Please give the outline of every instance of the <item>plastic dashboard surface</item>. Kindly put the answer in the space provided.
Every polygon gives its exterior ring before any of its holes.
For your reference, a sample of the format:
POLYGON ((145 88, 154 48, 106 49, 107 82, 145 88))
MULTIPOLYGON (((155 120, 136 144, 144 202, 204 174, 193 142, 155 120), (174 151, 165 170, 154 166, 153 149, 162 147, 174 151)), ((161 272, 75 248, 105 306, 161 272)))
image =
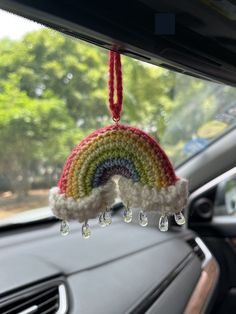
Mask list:
POLYGON ((79 224, 72 224, 70 236, 61 237, 58 231, 59 224, 48 224, 44 226, 27 229, 12 233, 3 233, 0 240, 0 297, 17 289, 21 289, 32 284, 60 275, 65 275, 68 291, 69 313, 142 313, 148 311, 148 313, 182 313, 200 276, 201 270, 201 261, 192 253, 192 249, 183 238, 183 232, 175 232, 161 233, 155 228, 143 228, 134 224, 128 225, 116 220, 111 226, 105 229, 94 227, 92 237, 88 240, 81 239, 79 224))

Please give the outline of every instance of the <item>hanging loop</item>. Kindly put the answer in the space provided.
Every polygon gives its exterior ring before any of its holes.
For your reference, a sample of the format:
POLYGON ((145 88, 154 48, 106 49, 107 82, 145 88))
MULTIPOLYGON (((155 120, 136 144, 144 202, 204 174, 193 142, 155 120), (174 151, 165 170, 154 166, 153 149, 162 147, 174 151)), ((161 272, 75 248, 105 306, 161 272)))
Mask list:
POLYGON ((109 107, 112 117, 113 121, 117 123, 119 122, 122 109, 123 94, 122 79, 122 70, 120 54, 116 52, 112 51, 109 51, 109 72, 108 89, 108 93, 109 107), (116 97, 116 100, 113 99, 116 97))

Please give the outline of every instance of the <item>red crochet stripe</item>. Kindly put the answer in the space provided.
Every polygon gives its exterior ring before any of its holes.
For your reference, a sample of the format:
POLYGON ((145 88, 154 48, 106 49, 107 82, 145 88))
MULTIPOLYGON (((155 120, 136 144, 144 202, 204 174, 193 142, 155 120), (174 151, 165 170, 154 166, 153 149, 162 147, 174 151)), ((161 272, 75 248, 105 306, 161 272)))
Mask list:
POLYGON ((171 185, 175 184, 178 179, 175 174, 175 172, 171 163, 166 154, 159 144, 157 143, 155 139, 146 133, 137 128, 124 125, 111 125, 97 130, 92 133, 83 140, 73 149, 71 153, 67 159, 63 169, 63 171, 60 179, 58 185, 61 191, 61 193, 65 193, 67 185, 68 175, 71 165, 75 157, 82 151, 85 146, 98 136, 105 133, 109 131, 121 129, 124 130, 129 130, 144 138, 150 145, 157 155, 157 157, 161 162, 163 167, 168 175, 168 184, 171 185))
POLYGON ((109 107, 112 117, 115 122, 119 122, 122 109, 123 94, 122 79, 122 70, 120 54, 116 52, 112 51, 109 51, 109 70, 108 89, 108 93, 109 107), (114 91, 116 88, 116 103, 114 100, 114 91))

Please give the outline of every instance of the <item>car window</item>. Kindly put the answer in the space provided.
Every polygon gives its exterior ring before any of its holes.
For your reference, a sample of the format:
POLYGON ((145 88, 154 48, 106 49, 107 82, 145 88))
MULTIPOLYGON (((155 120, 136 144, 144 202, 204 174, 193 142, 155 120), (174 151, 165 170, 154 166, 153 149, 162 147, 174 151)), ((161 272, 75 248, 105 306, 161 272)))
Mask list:
MULTIPOLYGON (((107 108, 107 50, 62 34, 25 19, 0 10, 0 145, 1 149, 0 160, 0 223, 4 224, 18 221, 39 219, 51 214, 48 208, 48 189, 57 184, 65 159, 73 147, 83 138, 93 130, 112 123, 107 108)), ((235 88, 184 75, 123 56, 124 106, 122 118, 123 123, 138 126, 156 138, 164 148, 175 166, 180 164, 207 147, 210 143, 226 131, 235 126, 236 118, 236 92, 235 88)))

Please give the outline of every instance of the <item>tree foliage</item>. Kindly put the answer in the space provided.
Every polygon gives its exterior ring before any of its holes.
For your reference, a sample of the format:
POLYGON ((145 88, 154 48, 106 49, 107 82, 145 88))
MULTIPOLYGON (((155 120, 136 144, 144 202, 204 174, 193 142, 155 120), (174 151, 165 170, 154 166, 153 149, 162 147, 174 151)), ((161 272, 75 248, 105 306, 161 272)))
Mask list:
MULTIPOLYGON (((0 143, 1 150, 0 159, 0 177, 6 176, 10 180, 12 190, 22 193, 27 193, 30 185, 44 169, 50 169, 53 173, 62 167, 66 157, 74 145, 94 129, 109 124, 111 120, 107 107, 107 52, 97 47, 76 40, 48 29, 44 29, 27 34, 20 40, 1 39, 0 44, 0 143)), ((125 57, 123 58, 124 106, 122 118, 123 123, 137 125, 150 133, 164 143, 174 161, 184 157, 182 148, 185 141, 190 140, 193 133, 197 130, 215 114, 221 103, 217 97, 219 90, 217 85, 210 83, 206 85, 203 81, 192 78, 188 79, 184 76, 125 57)), ((236 96, 231 88, 227 93, 232 99, 236 96)), ((221 89, 221 94, 226 92, 221 89)))

